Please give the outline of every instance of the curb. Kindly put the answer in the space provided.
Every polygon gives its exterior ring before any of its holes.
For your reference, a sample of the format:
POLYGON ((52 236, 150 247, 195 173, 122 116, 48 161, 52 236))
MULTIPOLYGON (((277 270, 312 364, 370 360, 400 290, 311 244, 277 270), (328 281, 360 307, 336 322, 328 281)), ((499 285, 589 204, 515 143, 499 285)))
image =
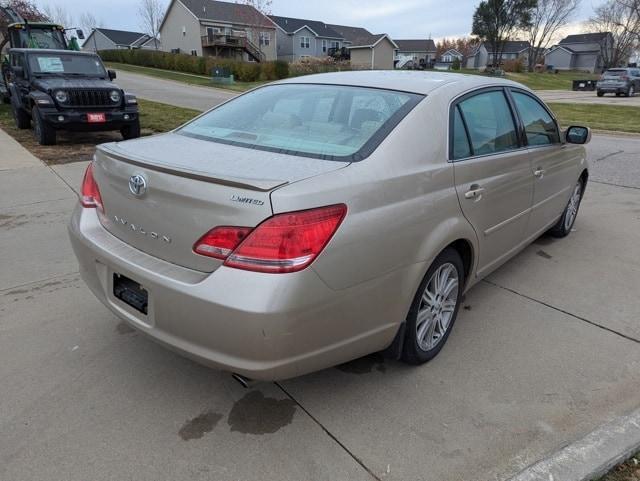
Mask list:
POLYGON ((566 446, 552 455, 533 464, 513 477, 508 481, 588 481, 595 480, 608 472, 614 467, 632 456, 640 450, 640 408, 628 415, 620 417, 598 428, 579 440, 566 446))

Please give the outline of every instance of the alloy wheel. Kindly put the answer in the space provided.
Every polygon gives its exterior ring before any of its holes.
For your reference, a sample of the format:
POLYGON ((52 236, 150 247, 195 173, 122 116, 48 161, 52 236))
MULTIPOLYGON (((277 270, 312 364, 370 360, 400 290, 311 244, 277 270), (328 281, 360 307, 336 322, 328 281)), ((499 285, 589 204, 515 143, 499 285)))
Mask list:
POLYGON ((567 212, 565 218, 565 228, 568 232, 571 228, 576 218, 581 199, 582 189, 582 183, 578 182, 575 187, 567 207, 567 212))
POLYGON ((441 342, 450 326, 454 315, 458 299, 459 281, 459 275, 455 266, 451 263, 445 263, 436 270, 429 280, 422 295, 417 317, 416 325, 418 346, 424 351, 432 350, 441 342))

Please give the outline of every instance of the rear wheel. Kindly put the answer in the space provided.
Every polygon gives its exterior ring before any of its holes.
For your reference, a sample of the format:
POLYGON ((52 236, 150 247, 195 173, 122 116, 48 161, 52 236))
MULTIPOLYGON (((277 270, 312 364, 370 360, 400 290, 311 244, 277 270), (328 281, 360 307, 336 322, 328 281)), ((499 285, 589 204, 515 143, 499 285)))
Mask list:
POLYGON ((121 130, 121 134, 124 140, 134 139, 140 137, 140 124, 138 119, 134 123, 124 126, 121 130))
POLYGON ((12 104, 12 112, 15 124, 18 129, 29 129, 31 126, 31 122, 28 113, 23 109, 12 104))
POLYGON ((600 97, 604 96, 604 92, 602 91, 597 91, 597 96, 600 97))
POLYGON ((32 110, 32 117, 34 132, 36 139, 40 145, 56 145, 56 131, 49 125, 44 121, 37 107, 35 105, 32 110))
POLYGON ((580 179, 575 186, 570 199, 562 215, 556 224, 550 229, 549 233, 553 236, 559 238, 566 237, 571 231, 571 230, 576 220, 584 189, 584 185, 582 179, 580 179))
POLYGON ((430 360, 438 354, 446 342, 456 319, 461 298, 464 280, 464 270, 461 258, 457 251, 452 248, 446 248, 433 262, 423 280, 414 299, 407 318, 402 358, 406 362, 412 364, 421 364, 430 360))

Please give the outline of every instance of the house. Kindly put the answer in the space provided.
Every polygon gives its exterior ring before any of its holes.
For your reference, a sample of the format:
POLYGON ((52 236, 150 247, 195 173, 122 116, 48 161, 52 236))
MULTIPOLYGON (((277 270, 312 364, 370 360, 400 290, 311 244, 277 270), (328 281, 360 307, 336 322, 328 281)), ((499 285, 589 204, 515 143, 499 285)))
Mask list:
POLYGON ((251 5, 213 0, 171 0, 160 27, 160 33, 163 49, 167 51, 188 53, 199 56, 214 56, 249 61, 275 60, 277 56, 276 24, 251 5))
POLYGON ((344 46, 348 50, 350 57, 350 62, 353 67, 367 69, 393 69, 395 53, 398 47, 396 43, 386 34, 373 34, 364 28, 339 25, 329 25, 329 27, 341 35, 344 40, 344 46))
POLYGON ((270 15, 269 17, 277 27, 276 33, 277 43, 277 59, 291 62, 310 57, 325 57, 343 47, 344 39, 341 35, 323 22, 303 19, 270 15))
POLYGON ((397 39, 399 40, 394 40, 398 47, 396 51, 396 68, 402 68, 409 60, 419 65, 419 64, 428 65, 432 64, 436 57, 436 47, 434 41, 431 39, 397 39))
POLYGON ((463 59, 464 57, 462 53, 455 49, 449 49, 440 55, 438 59, 438 63, 448 64, 452 64, 456 59, 462 64, 463 59))
POLYGON ((112 49, 133 49, 137 48, 156 49, 156 43, 159 50, 161 46, 157 39, 154 41, 153 37, 143 33, 101 28, 95 28, 84 41, 81 48, 85 51, 114 50, 112 49))
MULTIPOLYGON (((486 43, 482 43, 470 54, 465 63, 467 68, 483 68, 494 64, 496 59, 500 54, 499 49, 495 48, 492 44, 486 43)), ((528 61, 530 46, 529 41, 505 41, 503 45, 500 63, 509 60, 515 60, 520 59, 526 65, 528 61)))
POLYGON ((553 69, 560 70, 580 70, 592 72, 600 72, 607 67, 607 60, 611 58, 611 53, 613 46, 613 38, 611 32, 605 32, 601 33, 588 33, 584 34, 570 35, 565 38, 557 45, 551 48, 544 56, 545 65, 552 66, 553 69))

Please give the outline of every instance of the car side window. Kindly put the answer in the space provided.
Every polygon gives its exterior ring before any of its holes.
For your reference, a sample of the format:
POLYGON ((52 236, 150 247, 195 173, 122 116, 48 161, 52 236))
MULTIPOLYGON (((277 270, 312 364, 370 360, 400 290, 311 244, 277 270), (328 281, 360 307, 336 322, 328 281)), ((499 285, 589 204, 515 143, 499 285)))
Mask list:
POLYGON ((547 111, 537 100, 530 96, 520 92, 512 91, 512 95, 517 109, 523 122, 528 145, 533 146, 547 145, 560 143, 560 138, 556 123, 547 111))
POLYGON ((480 93, 462 101, 457 105, 466 124, 472 148, 472 155, 486 155, 515 149, 519 147, 514 120, 508 103, 503 90, 480 93))
POLYGON ((464 124, 458 106, 454 108, 452 145, 452 160, 456 160, 465 158, 471 156, 471 148, 464 124))

